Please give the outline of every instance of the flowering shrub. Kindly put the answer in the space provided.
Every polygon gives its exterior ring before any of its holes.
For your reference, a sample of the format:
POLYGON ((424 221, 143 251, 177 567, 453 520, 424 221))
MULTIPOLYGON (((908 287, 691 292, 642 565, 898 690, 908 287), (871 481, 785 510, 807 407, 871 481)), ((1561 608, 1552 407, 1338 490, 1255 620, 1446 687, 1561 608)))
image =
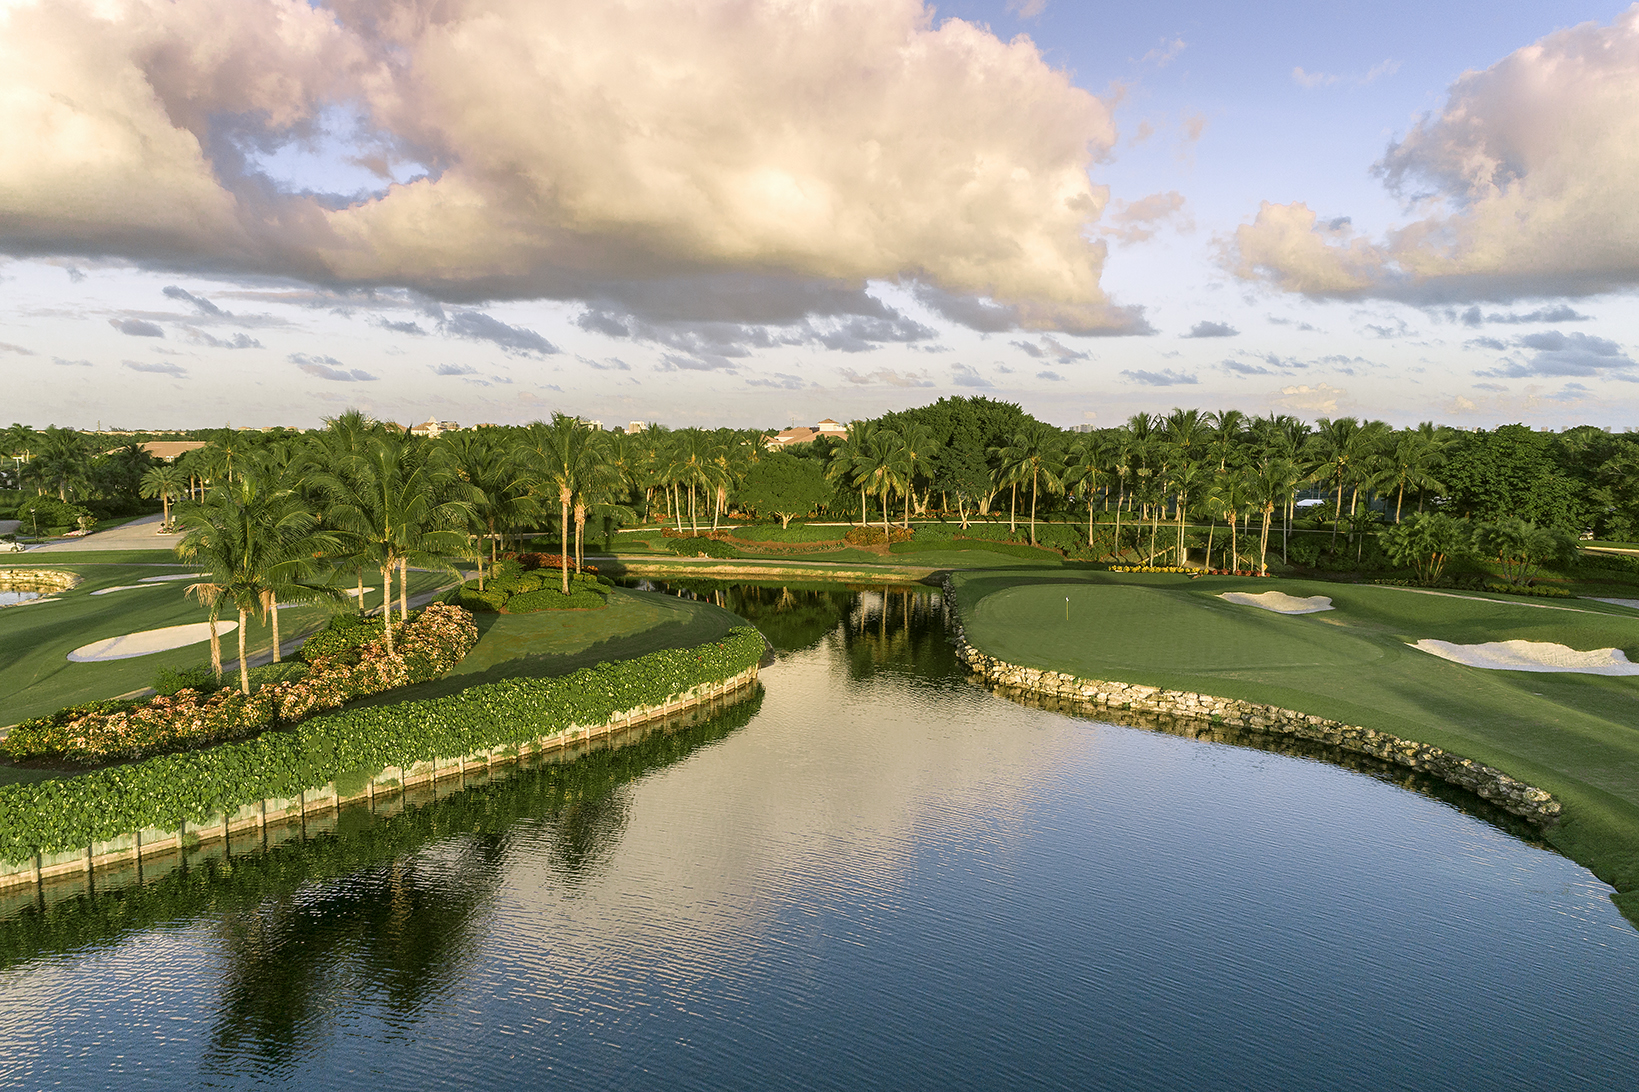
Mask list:
POLYGON ((882 529, 868 526, 852 527, 845 536, 845 541, 850 544, 860 546, 869 546, 908 542, 914 537, 915 530, 890 526, 886 534, 882 529))
POLYGON ((1202 575, 1227 575, 1247 577, 1264 577, 1272 575, 1253 570, 1202 569, 1174 566, 1112 566, 1108 570, 1112 572, 1137 573, 1172 573, 1202 575))
MULTIPOLYGON (((524 571, 529 572, 546 569, 561 571, 564 560, 562 555, 533 552, 507 556, 508 560, 516 559, 524 571)), ((578 565, 573 557, 568 559, 567 566, 570 571, 594 574, 598 572, 597 568, 589 564, 578 565)))
POLYGON ((355 698, 441 677, 457 664, 478 639, 471 615, 457 607, 434 603, 407 621, 394 624, 394 653, 389 657, 381 640, 312 660, 306 676, 262 686, 248 695, 228 686, 208 694, 190 687, 144 700, 82 704, 22 723, 13 728, 3 747, 14 759, 54 757, 74 762, 95 763, 200 747, 295 722, 318 712, 334 709, 355 698))

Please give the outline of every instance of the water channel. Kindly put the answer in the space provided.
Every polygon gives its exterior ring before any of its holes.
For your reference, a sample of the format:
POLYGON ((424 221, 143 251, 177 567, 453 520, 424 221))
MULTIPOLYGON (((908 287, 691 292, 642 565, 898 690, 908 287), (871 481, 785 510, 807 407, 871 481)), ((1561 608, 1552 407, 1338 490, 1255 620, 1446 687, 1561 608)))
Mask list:
POLYGON ((726 588, 704 591, 757 621, 779 650, 756 696, 701 724, 483 784, 389 818, 344 812, 335 832, 229 861, 200 862, 128 889, 73 893, 0 919, 0 1088, 965 1089, 1509 1089, 1630 1087, 1639 1062, 1639 937, 1588 872, 1492 821, 1479 802, 1308 757, 1111 724, 1012 703, 968 682, 946 642, 936 593, 726 588))

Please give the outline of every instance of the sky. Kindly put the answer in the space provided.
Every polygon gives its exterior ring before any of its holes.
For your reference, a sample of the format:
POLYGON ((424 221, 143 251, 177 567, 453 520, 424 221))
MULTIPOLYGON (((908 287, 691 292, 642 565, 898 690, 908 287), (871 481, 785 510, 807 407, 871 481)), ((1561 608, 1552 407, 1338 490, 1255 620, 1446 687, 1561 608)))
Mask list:
POLYGON ((1047 0, 635 0, 597 5, 533 0, 0 0, 0 419, 83 428, 310 427, 350 406, 397 422, 522 423, 560 411, 602 421, 773 428, 866 417, 956 394, 1006 399, 1059 426, 1106 425, 1177 406, 1472 425, 1639 427, 1639 201, 1639 7, 1610 3, 1102 4, 1047 0))

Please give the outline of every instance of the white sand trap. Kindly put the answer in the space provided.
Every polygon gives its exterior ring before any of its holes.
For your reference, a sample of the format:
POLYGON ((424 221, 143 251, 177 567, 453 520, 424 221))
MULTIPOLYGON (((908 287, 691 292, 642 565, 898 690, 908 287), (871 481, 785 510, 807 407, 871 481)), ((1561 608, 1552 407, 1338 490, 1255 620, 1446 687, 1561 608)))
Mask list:
MULTIPOLYGON (((81 646, 66 655, 70 662, 97 662, 131 658, 183 647, 208 640, 210 635, 210 624, 205 622, 158 628, 106 639, 81 646)), ((220 621, 217 626, 219 635, 225 636, 237 630, 237 621, 220 621)))
POLYGON ((1639 676, 1639 664, 1630 663, 1623 651, 1612 647, 1580 652, 1562 644, 1521 640, 1465 645, 1425 638, 1415 643, 1413 647, 1436 656, 1477 668, 1547 673, 1581 673, 1611 676, 1639 676))
POLYGON ((90 594, 94 596, 98 596, 126 590, 139 590, 152 587, 152 585, 146 584, 134 584, 132 585, 123 585, 92 591, 90 594))
POLYGON ((1231 592, 1221 593, 1219 597, 1234 604, 1257 607, 1268 611, 1291 615, 1312 613, 1333 610, 1331 598, 1326 596, 1295 597, 1280 591, 1269 591, 1262 593, 1249 593, 1231 592))
POLYGON ((207 575, 203 573, 186 573, 182 574, 155 576, 140 578, 140 583, 146 584, 199 578, 207 575))

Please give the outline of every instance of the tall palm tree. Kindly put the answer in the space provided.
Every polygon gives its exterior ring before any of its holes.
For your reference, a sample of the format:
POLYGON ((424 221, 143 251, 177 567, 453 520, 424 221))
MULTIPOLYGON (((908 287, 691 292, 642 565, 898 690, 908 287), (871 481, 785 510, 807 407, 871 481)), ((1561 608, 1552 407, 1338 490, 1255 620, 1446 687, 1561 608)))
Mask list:
POLYGON ((162 525, 167 531, 171 526, 171 503, 181 496, 187 485, 187 477, 181 469, 175 465, 159 464, 149 468, 140 479, 139 494, 145 498, 158 497, 162 502, 162 525))
POLYGON ((826 470, 826 477, 836 484, 859 489, 861 501, 861 526, 869 523, 867 507, 868 483, 870 473, 870 453, 875 444, 875 436, 882 426, 873 420, 851 422, 846 440, 831 452, 826 470))
MULTIPOLYGON (((592 430, 577 419, 560 413, 554 413, 550 424, 536 421, 524 430, 523 444, 520 454, 530 479, 532 492, 542 500, 555 499, 561 509, 561 538, 560 561, 562 593, 567 596, 571 592, 569 574, 571 511, 577 495, 586 489, 596 470, 597 462, 592 430)), ((703 453, 696 447, 684 453, 684 462, 703 453)))
MULTIPOLYGON (((242 693, 250 694, 246 640, 249 614, 259 611, 265 614, 281 593, 292 594, 297 588, 314 597, 327 596, 327 590, 301 583, 300 576, 310 567, 315 523, 312 513, 299 503, 292 490, 267 486, 257 475, 240 473, 234 481, 220 483, 201 503, 182 506, 178 519, 187 535, 176 548, 177 556, 205 570, 208 579, 187 589, 210 608, 213 669, 220 679, 221 667, 216 621, 221 603, 228 602, 238 611, 238 661, 242 693)), ((275 629, 275 658, 279 654, 275 629)))
POLYGON ((1030 524, 1030 544, 1037 545, 1036 527, 1039 494, 1044 487, 1051 495, 1063 490, 1063 458, 1059 433, 1052 426, 1032 421, 1014 435, 1010 443, 998 453, 1004 473, 1014 482, 1021 486, 1028 479, 1031 491, 1030 524))
POLYGON ((90 482, 92 455, 87 438, 72 429, 47 426, 30 460, 23 466, 23 480, 44 492, 48 490, 57 492, 60 501, 66 503, 72 495, 84 493, 90 482))
POLYGON ((1105 438, 1096 434, 1088 434, 1077 440, 1067 451, 1064 481, 1066 489, 1076 486, 1085 487, 1088 512, 1088 547, 1094 546, 1094 505, 1100 475, 1104 474, 1110 464, 1109 445, 1105 438))
POLYGON ((1267 575, 1267 554, 1272 515, 1277 506, 1283 504, 1295 482, 1299 479, 1300 472, 1292 460, 1276 456, 1259 460, 1244 476, 1246 499, 1262 516, 1259 563, 1261 573, 1267 575))

